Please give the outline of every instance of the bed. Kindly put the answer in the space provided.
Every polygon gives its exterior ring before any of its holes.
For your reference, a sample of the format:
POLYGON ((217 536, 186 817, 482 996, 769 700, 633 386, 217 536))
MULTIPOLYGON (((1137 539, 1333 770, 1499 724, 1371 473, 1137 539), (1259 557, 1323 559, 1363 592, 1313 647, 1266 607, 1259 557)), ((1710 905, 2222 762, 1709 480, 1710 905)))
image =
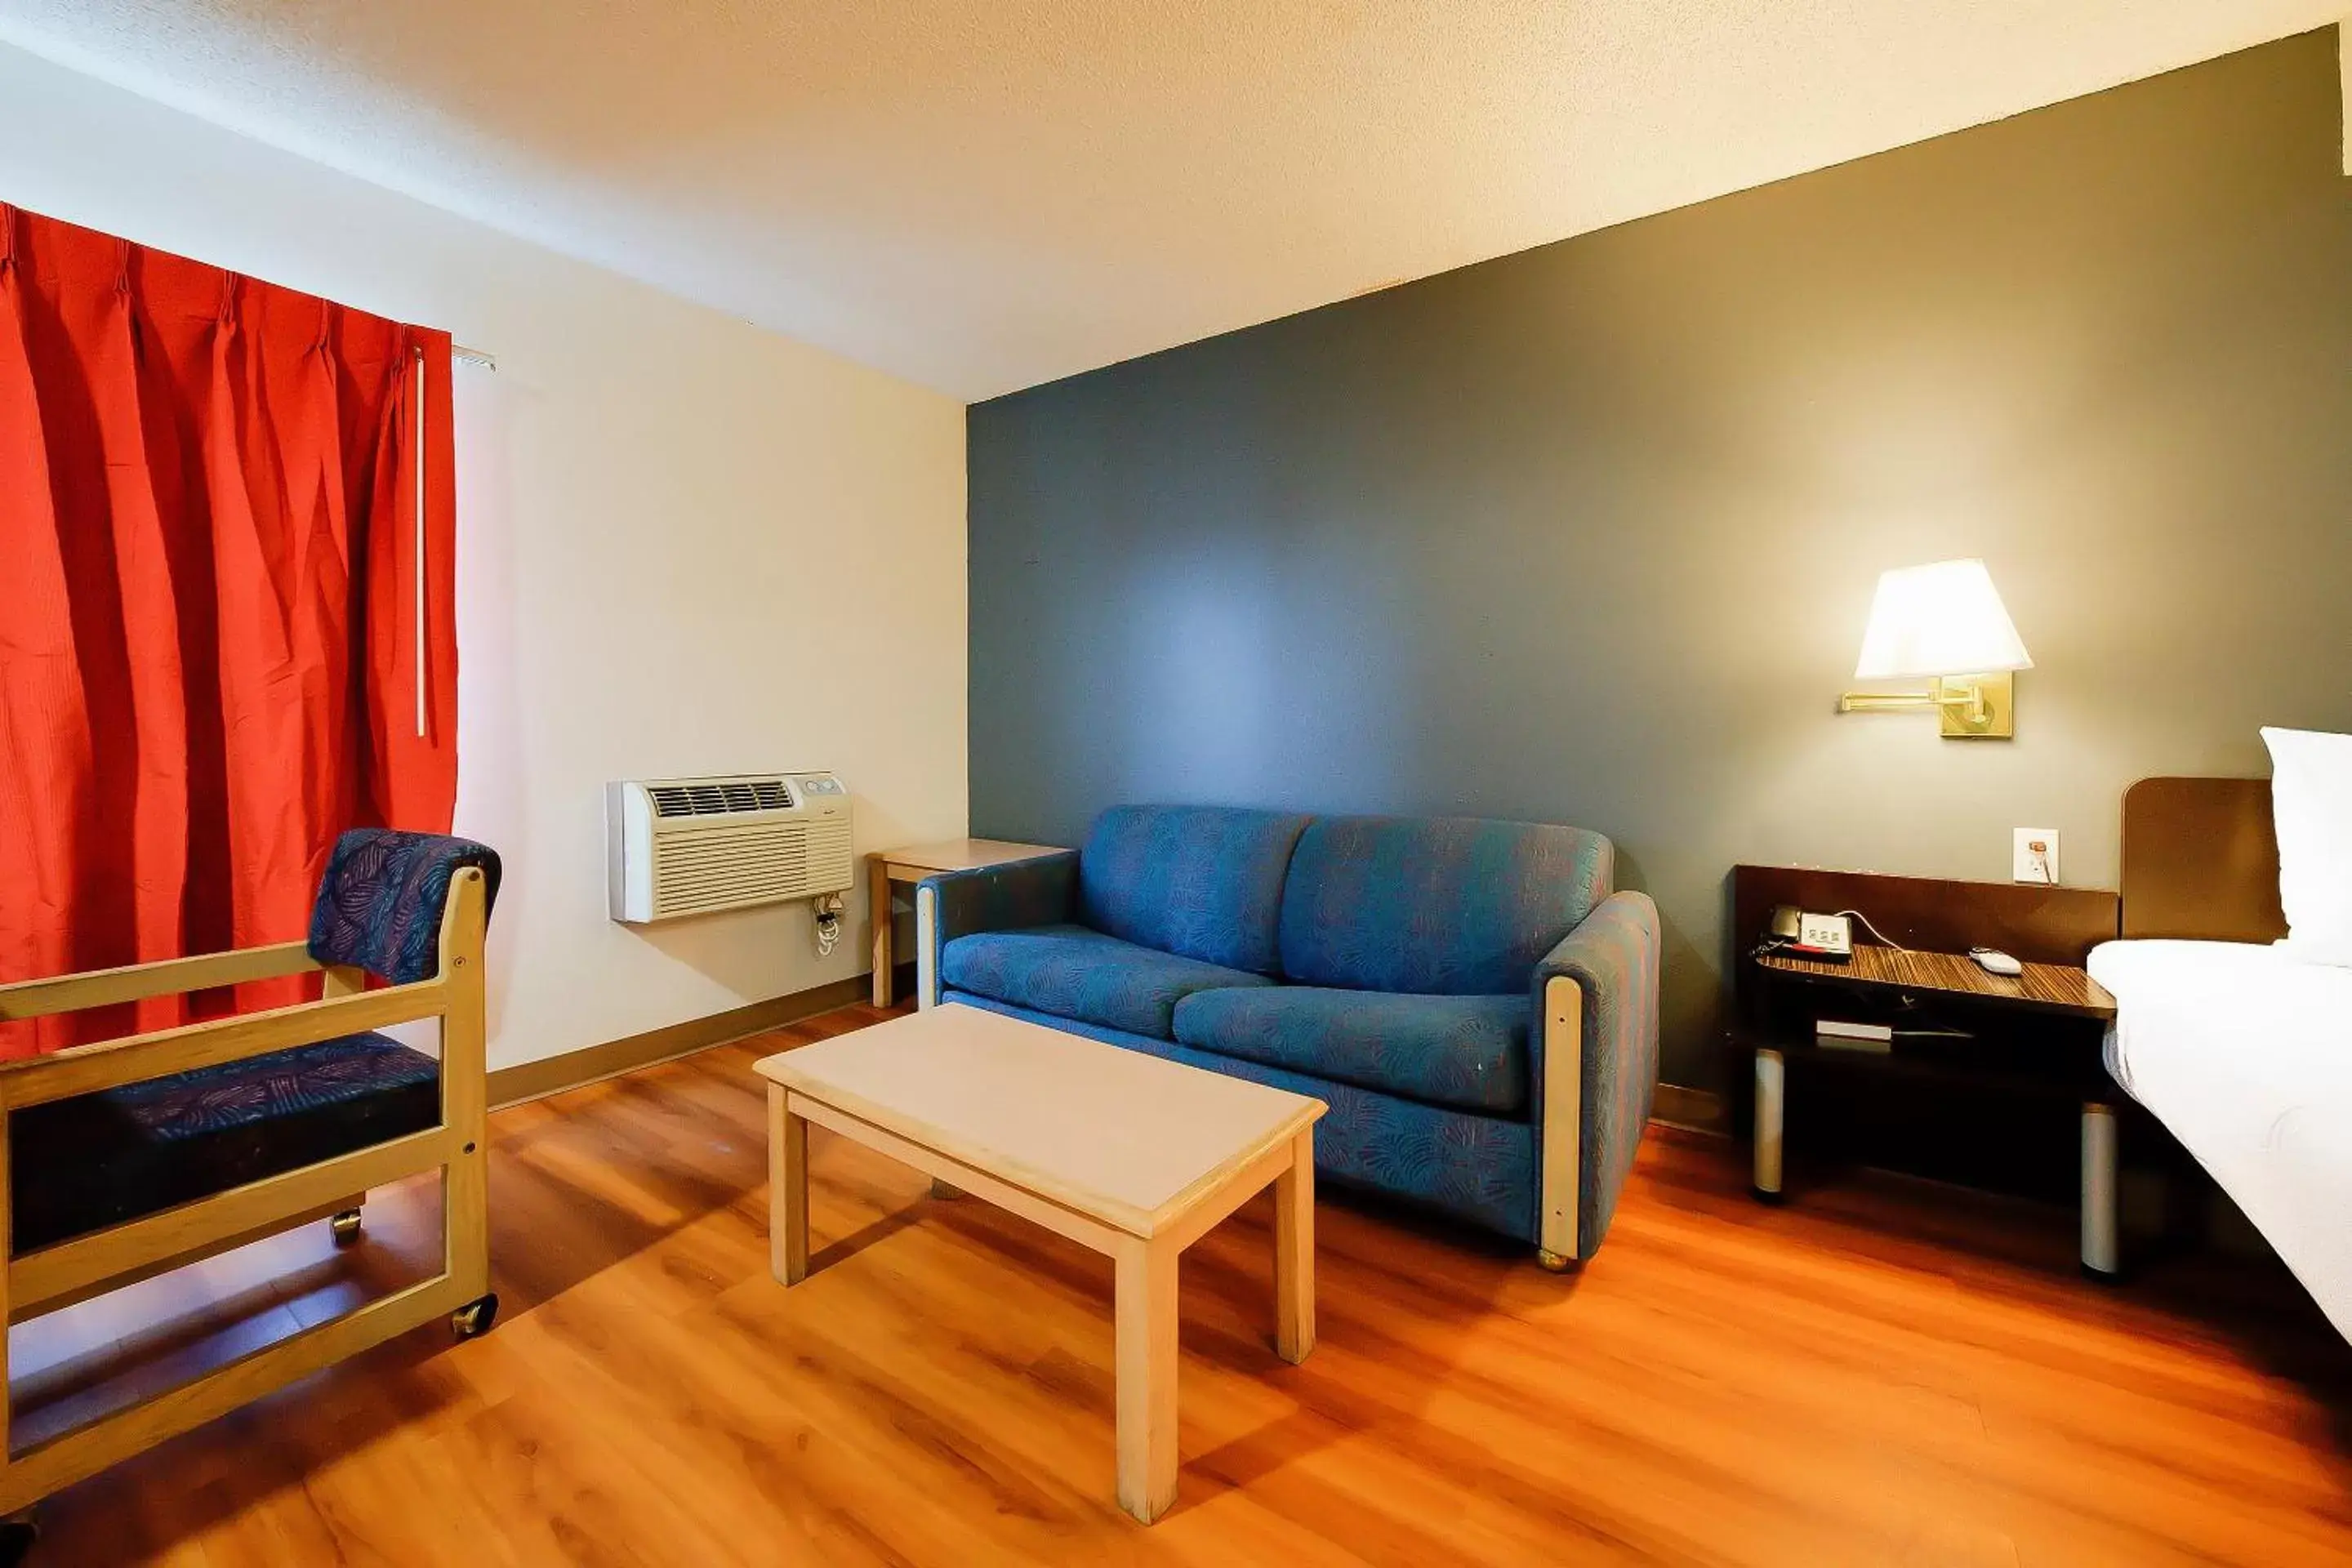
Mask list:
POLYGON ((2352 1341, 2352 968, 2294 962, 2271 944, 2286 932, 2277 897, 2277 861, 2264 781, 2154 778, 2126 795, 2122 940, 2096 947, 2087 963, 2091 974, 2116 998, 2117 1016, 2107 1045, 2107 1068, 2127 1093, 2167 1128, 2242 1210, 2347 1339, 2352 1341))

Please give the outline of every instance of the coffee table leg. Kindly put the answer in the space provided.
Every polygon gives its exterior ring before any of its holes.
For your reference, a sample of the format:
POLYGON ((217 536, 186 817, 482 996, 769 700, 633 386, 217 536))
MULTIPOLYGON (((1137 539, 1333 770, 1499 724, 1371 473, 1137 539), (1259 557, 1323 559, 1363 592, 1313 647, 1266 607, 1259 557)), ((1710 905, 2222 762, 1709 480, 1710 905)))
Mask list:
POLYGON ((772 1277, 787 1287, 799 1283, 808 1272, 809 1226, 807 1180, 807 1121, 788 1110, 786 1089, 772 1082, 768 1088, 771 1202, 771 1261, 772 1277))
POLYGON ((1115 1314, 1117 1426, 1117 1489, 1119 1504, 1142 1523, 1151 1523, 1173 1503, 1178 1479, 1177 1370, 1178 1252, 1173 1247, 1129 1237, 1116 1253, 1115 1314))
POLYGON ((1316 1337, 1314 1298, 1314 1170, 1313 1132, 1310 1127, 1293 1140, 1292 1166, 1275 1180, 1275 1273, 1277 1305, 1277 1351, 1284 1360, 1297 1364, 1313 1350, 1316 1337))

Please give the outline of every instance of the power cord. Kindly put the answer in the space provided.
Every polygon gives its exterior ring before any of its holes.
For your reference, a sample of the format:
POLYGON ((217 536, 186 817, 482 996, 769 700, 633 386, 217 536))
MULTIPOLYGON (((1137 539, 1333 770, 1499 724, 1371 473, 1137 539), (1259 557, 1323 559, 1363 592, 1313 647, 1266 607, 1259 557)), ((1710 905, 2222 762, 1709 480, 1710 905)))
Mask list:
POLYGON ((1884 945, 1896 952, 1907 952, 1911 950, 1887 937, 1864 915, 1857 910, 1847 909, 1835 911, 1838 915, 1851 918, 1856 921, 1884 945))
POLYGON ((823 895, 812 900, 814 921, 814 933, 818 953, 821 958, 830 956, 837 945, 841 933, 843 902, 840 894, 823 895))

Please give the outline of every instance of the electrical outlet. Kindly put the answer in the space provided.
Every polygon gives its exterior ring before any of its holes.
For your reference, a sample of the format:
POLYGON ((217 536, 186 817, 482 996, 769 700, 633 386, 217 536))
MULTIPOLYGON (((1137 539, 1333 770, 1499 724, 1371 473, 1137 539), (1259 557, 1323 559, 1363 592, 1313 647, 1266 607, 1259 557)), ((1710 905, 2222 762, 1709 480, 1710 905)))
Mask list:
POLYGON ((2056 884, 2059 880, 2059 846, 2057 830, 2019 827, 2013 830, 2013 880, 2019 883, 2056 884))

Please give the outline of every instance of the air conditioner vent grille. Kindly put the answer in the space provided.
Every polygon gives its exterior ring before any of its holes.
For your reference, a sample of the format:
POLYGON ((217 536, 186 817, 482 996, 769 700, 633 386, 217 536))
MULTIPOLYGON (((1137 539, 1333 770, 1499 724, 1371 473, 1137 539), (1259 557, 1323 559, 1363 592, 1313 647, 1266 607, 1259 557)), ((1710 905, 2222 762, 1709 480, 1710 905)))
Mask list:
POLYGON ((772 823, 700 829, 665 846, 654 878, 654 914, 656 919, 798 898, 846 886, 850 880, 851 838, 848 822, 772 823))
POLYGON ((788 782, 780 777, 651 785, 648 790, 656 816, 660 818, 718 816, 793 808, 795 803, 788 782))

